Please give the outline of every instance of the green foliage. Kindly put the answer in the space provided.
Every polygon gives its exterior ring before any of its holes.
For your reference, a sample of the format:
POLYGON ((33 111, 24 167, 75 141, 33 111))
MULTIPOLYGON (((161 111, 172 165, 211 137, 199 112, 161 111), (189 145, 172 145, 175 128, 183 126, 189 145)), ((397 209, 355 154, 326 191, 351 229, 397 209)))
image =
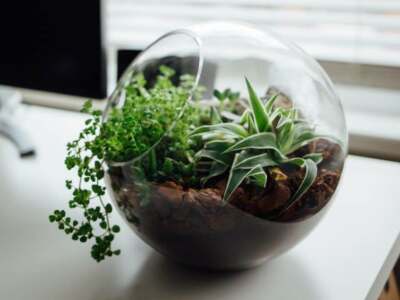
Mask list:
POLYGON ((268 115, 266 110, 262 102, 258 97, 247 78, 246 79, 246 83, 248 90, 250 103, 251 105, 251 115, 250 115, 254 120, 254 122, 257 132, 261 133, 262 132, 266 131, 271 127, 269 115, 268 115))
POLYGON ((201 137, 205 144, 203 149, 195 155, 199 160, 206 159, 212 160, 213 164, 208 176, 204 178, 204 182, 229 170, 229 175, 223 201, 227 201, 240 184, 245 181, 250 182, 261 187, 265 187, 268 177, 267 168, 275 166, 290 164, 305 169, 305 176, 297 191, 290 200, 288 205, 294 202, 308 190, 317 176, 317 164, 322 160, 321 154, 317 153, 309 154, 303 157, 293 157, 293 152, 315 139, 322 137, 316 134, 314 129, 305 121, 299 118, 297 110, 292 108, 273 107, 278 95, 271 96, 265 104, 259 98, 247 78, 246 83, 248 89, 250 108, 244 112, 240 118, 239 124, 235 123, 223 123, 198 127, 192 133, 193 137, 201 137))
POLYGON ((222 92, 218 90, 214 90, 213 94, 215 98, 221 102, 225 101, 226 100, 233 101, 237 100, 240 96, 240 93, 238 92, 233 92, 229 87, 222 92))
POLYGON ((82 242, 92 241, 91 255, 97 261, 102 261, 108 256, 119 255, 121 250, 112 248, 113 237, 121 230, 111 222, 112 204, 104 202, 105 188, 103 182, 105 164, 109 162, 125 162, 133 160, 132 170, 135 174, 135 185, 141 200, 140 206, 148 205, 150 189, 148 182, 163 182, 171 180, 187 187, 198 188, 205 184, 212 178, 226 174, 228 179, 223 201, 228 201, 234 191, 244 182, 263 187, 267 185, 269 168, 288 164, 305 169, 305 176, 297 191, 289 201, 289 206, 306 192, 314 181, 317 173, 317 164, 323 159, 320 153, 312 153, 298 158, 292 154, 298 149, 319 137, 308 123, 299 117, 296 109, 292 108, 288 109, 274 106, 277 96, 273 96, 264 103, 260 100, 247 78, 246 82, 248 90, 250 107, 240 107, 240 94, 229 89, 222 91, 214 90, 214 96, 218 101, 216 106, 204 105, 197 100, 201 98, 202 88, 194 87, 194 77, 187 75, 181 76, 179 84, 175 86, 171 80, 175 70, 162 66, 153 86, 149 85, 142 74, 134 75, 125 89, 125 101, 122 107, 114 107, 103 123, 101 111, 93 109, 91 102, 86 102, 81 111, 92 116, 85 121, 85 126, 78 138, 67 144, 66 168, 77 172, 77 180, 66 180, 65 185, 73 193, 69 203, 70 209, 81 209, 83 216, 82 220, 74 219, 66 214, 65 210, 55 210, 49 217, 49 221, 57 224, 58 228, 75 240, 82 242), (191 94, 193 99, 188 101, 191 94))
POLYGON ((57 223, 59 229, 63 231, 73 239, 82 242, 93 241, 91 252, 92 257, 98 262, 104 260, 108 256, 118 255, 121 250, 112 248, 112 242, 115 234, 120 231, 119 226, 111 224, 112 204, 104 202, 105 188, 102 181, 104 176, 104 164, 109 161, 118 162, 125 162, 144 154, 148 156, 138 168, 146 180, 165 180, 169 179, 188 182, 195 179, 194 155, 197 150, 191 148, 196 147, 195 143, 187 138, 189 132, 200 123, 202 117, 195 102, 188 105, 187 101, 194 86, 194 79, 187 75, 181 77, 179 86, 174 86, 171 81, 174 71, 169 68, 162 66, 158 77, 153 87, 147 88, 146 81, 142 74, 135 75, 126 89, 126 99, 122 108, 113 108, 105 123, 101 119, 101 111, 93 109, 91 102, 86 102, 81 111, 90 114, 91 118, 85 121, 85 127, 74 141, 68 143, 65 164, 68 170, 76 170, 78 181, 66 180, 66 187, 72 191, 72 198, 69 202, 69 209, 81 209, 83 216, 82 220, 73 219, 66 214, 65 210, 55 210, 49 217, 49 221, 57 223), (159 143, 158 148, 150 150, 155 143, 159 143), (175 122, 174 131, 168 131, 175 122))
MULTIPOLYGON (((139 156, 160 140, 171 126, 178 118, 184 109, 193 86, 193 78, 186 75, 182 77, 179 87, 172 85, 171 78, 174 74, 173 70, 166 67, 161 67, 159 75, 154 86, 150 88, 146 88, 146 79, 140 74, 136 76, 126 89, 126 99, 122 109, 113 109, 106 122, 102 126, 100 139, 105 142, 105 150, 106 160, 117 162, 125 161, 139 156)), ((169 148, 164 150, 175 153, 181 152, 189 148, 189 142, 186 138, 187 130, 191 122, 184 122, 194 114, 195 108, 191 107, 186 111, 184 119, 176 124, 173 135, 171 137, 169 148)), ((194 124, 197 120, 193 120, 194 124)))
POLYGON ((104 142, 98 138, 101 130, 101 111, 94 110, 90 102, 86 102, 81 110, 86 113, 90 113, 93 116, 85 122, 86 127, 82 131, 77 139, 67 144, 67 156, 65 160, 65 164, 68 170, 75 169, 79 178, 75 187, 72 180, 66 180, 66 188, 72 191, 72 198, 69 202, 69 208, 73 209, 78 208, 82 210, 84 216, 84 220, 80 221, 67 216, 65 210, 55 210, 49 217, 50 222, 54 222, 58 224, 58 228, 71 236, 72 240, 79 241, 83 243, 90 240, 94 240, 91 250, 92 257, 97 261, 101 261, 107 256, 119 255, 120 251, 112 248, 111 243, 114 238, 114 233, 119 231, 118 225, 111 225, 109 215, 112 211, 111 203, 106 204, 103 199, 105 192, 105 188, 101 182, 104 176, 104 172, 102 166, 104 162, 104 142), (93 203, 95 198, 99 201, 93 203))

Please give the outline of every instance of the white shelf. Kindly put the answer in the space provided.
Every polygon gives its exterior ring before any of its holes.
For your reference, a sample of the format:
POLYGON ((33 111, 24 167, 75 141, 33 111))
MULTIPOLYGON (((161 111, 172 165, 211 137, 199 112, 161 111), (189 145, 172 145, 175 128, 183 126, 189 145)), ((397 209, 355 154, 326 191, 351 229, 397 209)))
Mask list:
POLYGON ((0 299, 14 300, 27 299, 53 300, 88 299, 104 300, 143 299, 223 299, 244 300, 287 299, 328 300, 347 299, 358 300, 365 299, 376 300, 400 250, 399 238, 400 228, 398 189, 400 170, 399 163, 349 156, 343 177, 343 183, 327 216, 310 236, 288 253, 257 268, 246 272, 210 274, 186 270, 169 263, 140 241, 115 214, 114 221, 123 227, 117 242, 123 251, 122 255, 100 264, 95 263, 89 256, 89 246, 72 242, 53 225, 48 223, 47 216, 51 210, 65 205, 70 196, 64 187, 64 179, 69 176, 63 165, 66 142, 75 137, 86 116, 76 113, 37 107, 26 107, 20 116, 36 144, 38 155, 33 159, 20 160, 15 149, 5 140, 0 137, 0 200, 0 299))

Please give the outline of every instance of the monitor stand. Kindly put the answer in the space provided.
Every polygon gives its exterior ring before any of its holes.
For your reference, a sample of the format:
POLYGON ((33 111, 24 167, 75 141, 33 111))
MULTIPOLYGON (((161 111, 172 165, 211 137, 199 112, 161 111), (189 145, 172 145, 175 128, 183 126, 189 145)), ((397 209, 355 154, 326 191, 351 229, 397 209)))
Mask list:
POLYGON ((35 151, 33 145, 29 136, 23 129, 21 129, 17 121, 13 116, 16 109, 21 101, 22 97, 20 93, 11 88, 0 86, 0 134, 6 137, 15 144, 18 150, 21 157, 25 157, 29 156, 34 155, 35 151))

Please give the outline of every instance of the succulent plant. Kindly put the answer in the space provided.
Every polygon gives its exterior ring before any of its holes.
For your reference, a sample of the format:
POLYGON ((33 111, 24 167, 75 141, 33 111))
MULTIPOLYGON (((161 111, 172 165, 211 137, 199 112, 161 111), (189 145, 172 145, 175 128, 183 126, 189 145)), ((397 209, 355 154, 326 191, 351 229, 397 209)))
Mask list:
POLYGON ((212 162, 207 176, 202 179, 203 183, 228 171, 229 175, 223 198, 224 202, 229 200, 232 194, 243 182, 251 182, 261 187, 265 187, 268 179, 268 168, 280 166, 287 164, 306 169, 304 177, 298 189, 292 196, 286 206, 289 206, 303 195, 311 186, 317 175, 317 165, 322 159, 322 154, 313 152, 303 156, 296 156, 296 150, 319 138, 330 138, 325 136, 318 135, 313 127, 305 120, 301 118, 296 108, 285 108, 273 105, 278 98, 278 94, 273 95, 264 103, 257 95, 249 81, 246 78, 250 107, 243 113, 238 122, 221 123, 210 125, 200 126, 191 132, 191 138, 200 137, 204 144, 203 149, 196 153, 197 160, 201 161, 205 159, 212 162))

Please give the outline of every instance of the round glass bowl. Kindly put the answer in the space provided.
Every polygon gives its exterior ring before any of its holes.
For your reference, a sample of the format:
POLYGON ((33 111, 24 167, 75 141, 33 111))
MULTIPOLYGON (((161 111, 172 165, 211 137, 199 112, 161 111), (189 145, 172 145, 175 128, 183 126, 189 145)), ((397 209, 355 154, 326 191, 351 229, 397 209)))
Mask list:
MULTIPOLYGON (((127 90, 139 73, 144 75, 149 89, 154 85, 160 73, 160 66, 166 66, 176 72, 170 79, 176 85, 180 84, 180 75, 191 76, 192 89, 187 95, 185 108, 176 110, 174 120, 161 138, 143 154, 128 161, 108 162, 107 179, 108 188, 116 205, 133 230, 149 245, 163 255, 183 264, 202 268, 222 270, 248 268, 283 253, 301 241, 318 223, 325 214, 338 186, 347 152, 347 131, 341 103, 327 75, 316 61, 296 46, 269 32, 261 31, 247 25, 228 23, 207 23, 193 27, 168 33, 157 40, 141 53, 127 69, 110 98, 103 117, 106 122, 112 108, 124 107, 127 97, 127 90), (182 117, 188 124, 195 121, 185 117, 189 110, 190 103, 200 103, 200 107, 211 110, 219 107, 226 100, 230 109, 219 116, 227 122, 240 124, 248 132, 253 123, 253 135, 262 130, 255 114, 255 102, 250 101, 249 89, 244 78, 247 78, 254 92, 270 114, 269 133, 280 139, 279 148, 285 148, 283 159, 273 148, 255 149, 253 155, 266 153, 281 164, 264 164, 238 184, 228 200, 223 198, 232 176, 231 171, 234 162, 230 161, 225 171, 203 184, 193 183, 203 175, 200 171, 186 180, 184 176, 179 180, 161 179, 147 170, 151 163, 165 164, 165 147, 173 147, 171 135, 180 128, 182 117), (290 141, 283 142, 284 115, 290 119, 289 111, 293 111, 292 123, 287 130, 296 131, 297 135, 286 137, 290 141), (313 139, 304 131, 303 143, 289 150, 305 127, 315 135, 313 139), (306 180, 312 180, 306 190, 299 191, 306 180), (247 110, 252 117, 242 121, 247 110)), ((215 161, 206 157, 200 163, 209 164, 215 161)), ((225 151, 213 149, 219 155, 225 151)), ((240 156, 247 150, 237 151, 240 156)), ((224 133, 216 132, 224 139, 224 133)), ((181 173, 185 166, 181 164, 181 173)))

